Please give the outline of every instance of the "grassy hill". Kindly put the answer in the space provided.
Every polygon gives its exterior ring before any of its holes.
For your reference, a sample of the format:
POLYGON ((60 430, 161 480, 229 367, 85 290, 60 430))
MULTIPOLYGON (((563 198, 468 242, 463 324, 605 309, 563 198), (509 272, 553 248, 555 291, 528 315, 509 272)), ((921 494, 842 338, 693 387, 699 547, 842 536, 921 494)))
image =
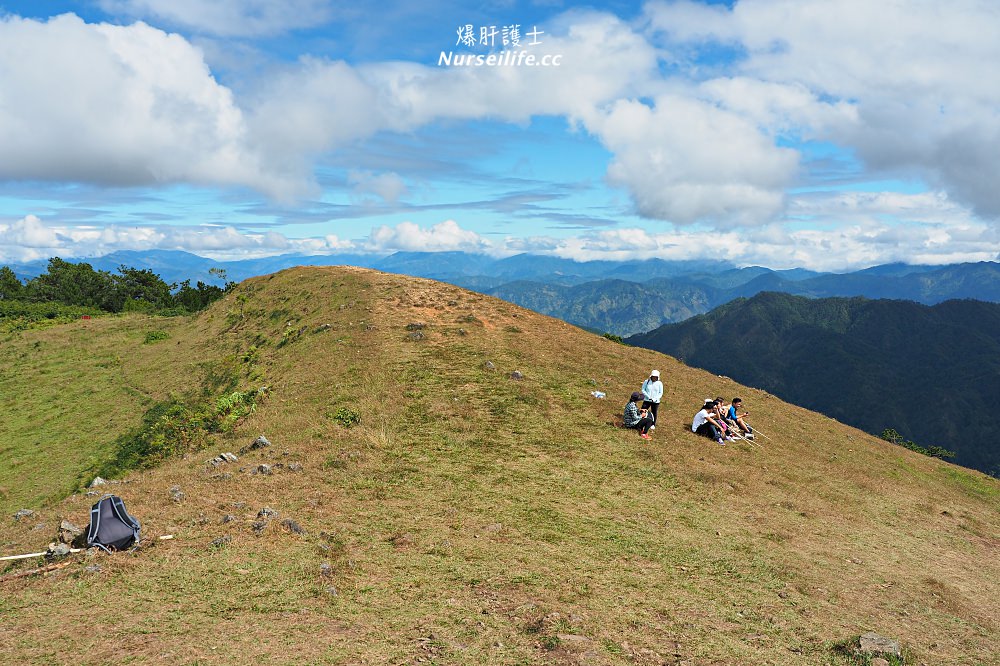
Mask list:
MULTIPOLYGON (((64 517, 84 526, 94 498, 77 489, 155 426, 201 448, 118 478, 109 487, 143 523, 144 546, 132 554, 80 555, 59 571, 0 582, 0 641, 6 663, 138 663, 854 664, 839 646, 870 629, 902 641, 907 663, 992 664, 998 655, 1000 492, 991 478, 883 443, 847 426, 647 350, 626 347, 501 301, 443 284, 351 268, 295 269, 247 281, 203 314, 190 318, 109 317, 9 335, 0 342, 0 493, 2 554, 42 551, 64 517), (703 396, 740 394, 770 441, 719 447, 686 428, 703 396), (652 366, 664 373, 666 396, 652 444, 608 424, 652 366), (267 385, 267 397, 231 428, 190 414, 218 414, 227 396, 267 385), (242 453, 238 462, 214 467, 206 462, 223 451, 237 452, 263 433, 273 446, 242 453), (10 516, 23 507, 36 513, 18 521, 10 516)), ((32 560, 0 569, 0 576, 38 565, 32 560)))

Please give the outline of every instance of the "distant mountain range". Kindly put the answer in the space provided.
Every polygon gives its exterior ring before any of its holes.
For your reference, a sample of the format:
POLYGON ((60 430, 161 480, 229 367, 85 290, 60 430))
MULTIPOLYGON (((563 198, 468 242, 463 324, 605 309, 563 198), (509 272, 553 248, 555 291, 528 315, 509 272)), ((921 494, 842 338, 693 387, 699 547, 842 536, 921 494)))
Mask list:
MULTIPOLYGON (((858 296, 909 300, 930 305, 959 297, 1000 303, 1000 263, 988 262, 940 266, 884 265, 845 274, 821 273, 800 269, 777 271, 757 266, 739 268, 725 262, 648 260, 579 262, 568 259, 525 254, 499 259, 484 255, 459 252, 399 252, 386 256, 354 254, 309 256, 291 255, 226 262, 216 261, 185 252, 156 250, 152 251, 123 251, 85 260, 97 269, 115 271, 119 265, 151 269, 170 283, 190 279, 219 285, 220 280, 208 272, 212 268, 225 269, 228 279, 236 281, 298 265, 351 265, 443 281, 498 297, 591 330, 627 335, 648 331, 664 324, 682 321, 740 297, 749 297, 768 290, 817 298, 858 296)), ((44 273, 45 261, 11 267, 21 279, 44 273)))
MULTIPOLYGON (((739 298, 706 314, 626 339, 628 343, 667 353, 686 362, 769 392, 875 434, 891 427, 922 446, 937 445, 956 452, 955 463, 1000 475, 1000 436, 993 424, 1000 395, 1000 305, 972 300, 950 300, 931 307, 908 301, 831 298, 813 300, 788 294, 762 293, 749 299, 739 298)), ((949 267, 942 273, 954 276, 956 267, 949 267)), ((928 278, 933 271, 923 271, 918 277, 928 278)))

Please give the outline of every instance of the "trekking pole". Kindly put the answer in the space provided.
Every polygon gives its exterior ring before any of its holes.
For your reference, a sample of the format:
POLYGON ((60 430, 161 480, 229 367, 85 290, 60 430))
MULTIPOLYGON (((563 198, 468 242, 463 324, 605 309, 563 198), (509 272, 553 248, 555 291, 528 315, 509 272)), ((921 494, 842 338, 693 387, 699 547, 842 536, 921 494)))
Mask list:
POLYGON ((759 435, 763 437, 769 441, 771 441, 771 438, 764 433, 760 431, 759 431, 757 427, 753 427, 753 431, 752 431, 755 436, 759 434, 759 435))
MULTIPOLYGON (((0 561, 10 561, 44 556, 48 555, 52 552, 48 550, 46 551, 17 555, 0 557, 0 561)), ((173 534, 158 536, 156 540, 171 540, 175 538, 173 534)), ((73 554, 86 551, 86 548, 69 548, 69 554, 73 554)))

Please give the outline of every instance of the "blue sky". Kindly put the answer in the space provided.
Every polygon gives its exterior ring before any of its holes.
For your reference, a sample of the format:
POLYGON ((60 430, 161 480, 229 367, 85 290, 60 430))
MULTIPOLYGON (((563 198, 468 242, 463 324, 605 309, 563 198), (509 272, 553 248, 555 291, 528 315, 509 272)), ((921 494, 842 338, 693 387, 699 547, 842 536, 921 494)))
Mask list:
POLYGON ((120 249, 180 249, 223 259, 291 253, 391 252, 401 250, 463 250, 502 255, 528 251, 578 259, 716 258, 742 265, 847 270, 888 262, 937 263, 996 260, 1000 254, 1000 86, 994 70, 1000 59, 1000 6, 986 0, 870 2, 859 0, 784 0, 611 2, 586 5, 549 1, 383 3, 359 8, 323 0, 97 0, 93 2, 0 2, 0 262, 94 256, 120 249), (483 65, 447 65, 450 54, 483 56, 483 65), (501 66, 485 62, 507 51, 515 64, 501 66), (471 26, 475 44, 458 43, 463 26, 471 26), (520 43, 500 41, 516 25, 520 43))

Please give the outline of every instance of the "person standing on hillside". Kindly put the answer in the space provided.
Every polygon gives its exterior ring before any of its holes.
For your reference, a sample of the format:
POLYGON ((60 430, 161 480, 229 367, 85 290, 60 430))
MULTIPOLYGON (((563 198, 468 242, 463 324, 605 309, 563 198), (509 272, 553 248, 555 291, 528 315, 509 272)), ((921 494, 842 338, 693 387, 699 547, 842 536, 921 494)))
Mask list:
POLYGON ((715 400, 708 398, 705 402, 703 407, 694 417, 691 428, 692 432, 703 435, 715 440, 719 445, 725 446, 725 441, 723 438, 721 425, 715 420, 714 409, 716 405, 715 400))
POLYGON ((647 409, 651 412, 653 424, 650 429, 654 429, 657 418, 658 409, 663 395, 663 385, 660 379, 660 375, 659 371, 654 369, 650 372, 650 377, 643 382, 641 389, 643 396, 642 408, 647 409))
POLYGON ((646 409, 639 410, 637 403, 643 400, 643 393, 636 391, 631 394, 629 402, 625 406, 623 418, 624 427, 632 429, 638 429, 641 437, 648 440, 652 437, 647 433, 653 424, 653 420, 646 409))

